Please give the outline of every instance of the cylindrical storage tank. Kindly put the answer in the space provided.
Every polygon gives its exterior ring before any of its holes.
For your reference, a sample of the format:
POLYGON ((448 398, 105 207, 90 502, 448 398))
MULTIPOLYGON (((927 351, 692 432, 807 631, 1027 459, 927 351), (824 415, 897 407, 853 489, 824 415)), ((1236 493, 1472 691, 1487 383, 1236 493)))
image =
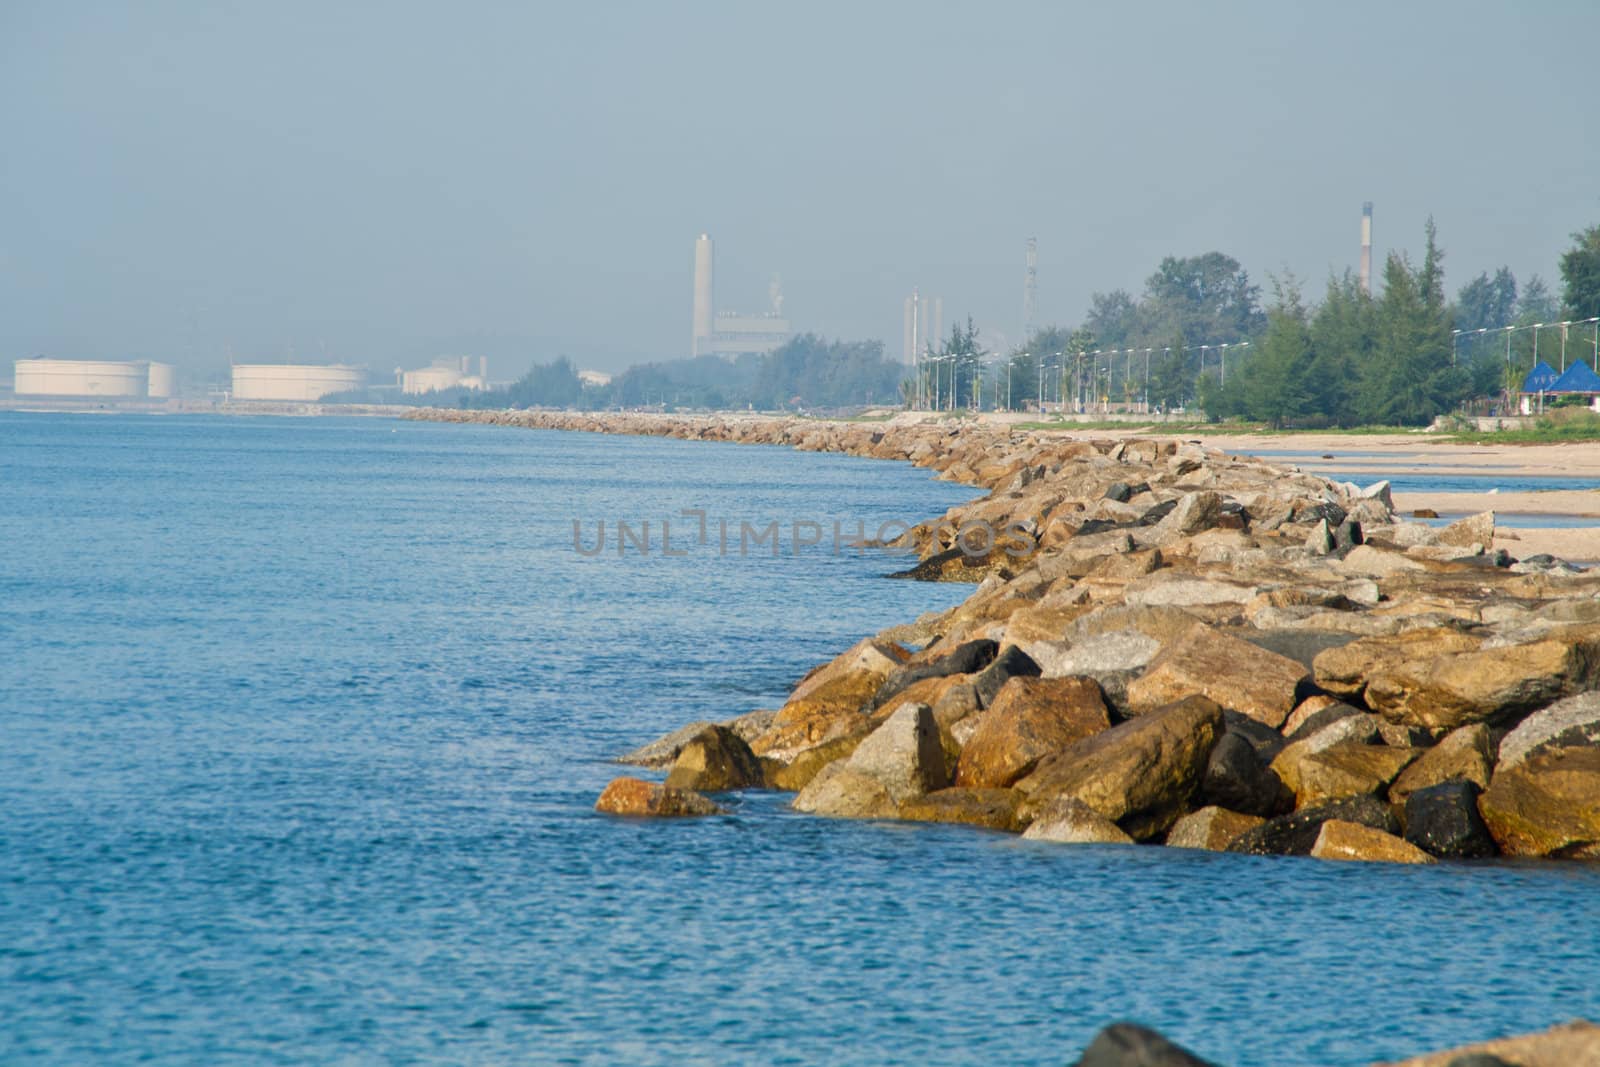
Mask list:
POLYGON ((102 361, 76 361, 45 359, 23 359, 14 362, 14 393, 20 396, 95 397, 139 398, 146 396, 148 373, 143 363, 102 361))
POLYGON ((363 388, 366 380, 365 368, 338 365, 269 364, 265 365, 234 365, 232 369, 232 397, 237 400, 259 400, 312 402, 330 394, 363 388))
POLYGON ((402 382, 402 393, 407 394, 419 394, 451 388, 462 381, 464 375, 454 366, 436 366, 404 372, 402 382))
POLYGON ((174 394, 174 370, 171 365, 158 362, 150 362, 148 366, 148 388, 147 395, 152 398, 160 399, 171 398, 174 394))

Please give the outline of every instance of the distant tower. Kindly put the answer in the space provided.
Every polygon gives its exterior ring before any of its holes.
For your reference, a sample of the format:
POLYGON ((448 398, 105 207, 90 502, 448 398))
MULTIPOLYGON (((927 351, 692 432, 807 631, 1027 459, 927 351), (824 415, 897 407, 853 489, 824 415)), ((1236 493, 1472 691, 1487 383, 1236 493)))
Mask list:
POLYGON ((1365 202, 1363 206, 1361 229, 1361 248, 1359 272, 1359 280, 1362 291, 1370 297, 1372 290, 1371 282, 1372 260, 1372 228, 1373 206, 1372 202, 1365 202))
POLYGON ((1026 244, 1026 262, 1023 304, 1023 335, 1025 339, 1032 336, 1036 314, 1037 280, 1037 247, 1036 238, 1028 237, 1026 244))
POLYGON ((714 268, 713 243, 707 234, 702 233, 696 241, 694 255, 693 319, 691 355, 696 357, 710 351, 710 344, 714 330, 714 268))
POLYGON ((921 333, 925 344, 941 344, 943 336, 943 304, 942 297, 933 297, 923 300, 923 316, 921 333))
POLYGON ((903 358, 906 365, 914 365, 918 362, 920 344, 919 331, 922 313, 919 293, 915 288, 912 294, 904 300, 903 337, 903 358))

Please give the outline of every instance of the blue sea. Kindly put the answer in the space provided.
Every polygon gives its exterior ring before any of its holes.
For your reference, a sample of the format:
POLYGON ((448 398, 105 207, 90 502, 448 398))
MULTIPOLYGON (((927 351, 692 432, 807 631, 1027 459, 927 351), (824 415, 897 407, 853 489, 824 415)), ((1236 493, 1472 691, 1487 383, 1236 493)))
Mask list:
POLYGON ((966 587, 883 580, 901 561, 833 545, 833 529, 924 519, 972 495, 904 465, 768 448, 374 420, 0 414, 0 1063, 1067 1064, 1104 1023, 1133 1018, 1226 1065, 1359 1064, 1600 1014, 1600 866, 1487 864, 1405 868, 1136 848, 1039 846, 969 828, 823 821, 790 813, 783 795, 728 796, 729 815, 671 822, 618 821, 592 812, 616 754, 689 721, 776 706, 803 671, 876 629, 955 603, 966 587), (779 538, 740 549, 738 531, 777 521, 779 538), (618 521, 637 536, 650 520, 651 550, 614 538, 618 521))

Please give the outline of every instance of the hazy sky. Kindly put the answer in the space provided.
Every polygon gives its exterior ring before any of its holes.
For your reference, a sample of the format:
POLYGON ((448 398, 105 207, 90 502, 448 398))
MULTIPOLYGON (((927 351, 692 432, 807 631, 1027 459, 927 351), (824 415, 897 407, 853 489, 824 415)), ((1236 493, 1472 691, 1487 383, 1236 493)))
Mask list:
POLYGON ((1163 255, 1224 250, 1258 277, 1290 268, 1318 295, 1328 271, 1355 265, 1361 201, 1375 201, 1377 249, 1418 248, 1427 214, 1438 223, 1450 288, 1501 264, 1557 282, 1556 260, 1574 230, 1600 221, 1600 137, 1592 124, 1600 3, 1292 3, 788 4, 26 3, 0 0, 0 356, 154 356, 198 368, 289 357, 367 362, 378 373, 447 353, 489 354, 495 378, 564 352, 599 369, 688 352, 692 239, 704 229, 717 240, 719 308, 758 310, 777 271, 796 327, 850 339, 879 338, 898 356, 902 299, 915 284, 989 330, 1018 336, 1025 237, 1039 238, 1039 320, 1075 323, 1095 290, 1137 289, 1163 255))

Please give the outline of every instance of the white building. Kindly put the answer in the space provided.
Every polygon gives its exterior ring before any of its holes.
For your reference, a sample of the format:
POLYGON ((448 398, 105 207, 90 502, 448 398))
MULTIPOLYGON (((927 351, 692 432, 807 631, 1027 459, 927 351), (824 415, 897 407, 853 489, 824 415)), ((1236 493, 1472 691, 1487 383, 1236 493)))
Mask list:
POLYGON ((722 356, 769 353, 787 342, 792 335, 790 323, 783 313, 783 298, 780 279, 774 277, 769 287, 769 310, 763 313, 745 314, 730 312, 713 313, 714 295, 714 245, 708 234, 703 234, 695 241, 692 316, 691 356, 714 354, 722 356))
POLYGON ((144 399, 169 399, 174 393, 174 372, 170 364, 147 361, 82 361, 39 358, 16 360, 14 364, 14 394, 20 396, 144 399))

